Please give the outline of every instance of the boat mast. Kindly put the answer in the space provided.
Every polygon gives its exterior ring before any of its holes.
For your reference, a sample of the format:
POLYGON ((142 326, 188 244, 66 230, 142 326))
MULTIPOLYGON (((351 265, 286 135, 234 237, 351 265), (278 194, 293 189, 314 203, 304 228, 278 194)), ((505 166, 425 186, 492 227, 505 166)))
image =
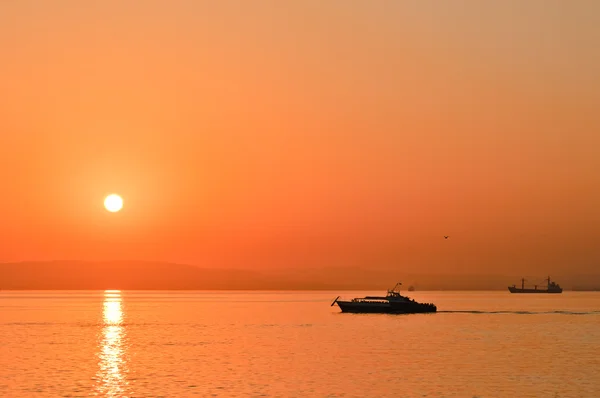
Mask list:
POLYGON ((524 286, 525 278, 522 278, 522 290, 524 290, 524 286))

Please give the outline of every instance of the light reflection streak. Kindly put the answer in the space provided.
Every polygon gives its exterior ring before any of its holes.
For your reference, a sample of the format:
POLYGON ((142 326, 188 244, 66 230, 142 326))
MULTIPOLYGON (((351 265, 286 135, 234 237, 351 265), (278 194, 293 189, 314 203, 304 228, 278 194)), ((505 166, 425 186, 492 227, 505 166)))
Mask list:
POLYGON ((103 324, 101 334, 99 341, 99 368, 96 379, 97 381, 97 391, 98 395, 109 397, 122 397, 126 396, 126 382, 125 375, 127 371, 127 364, 125 358, 125 343, 124 345, 125 331, 123 325, 123 314, 121 292, 113 290, 108 290, 104 292, 103 311, 103 324))

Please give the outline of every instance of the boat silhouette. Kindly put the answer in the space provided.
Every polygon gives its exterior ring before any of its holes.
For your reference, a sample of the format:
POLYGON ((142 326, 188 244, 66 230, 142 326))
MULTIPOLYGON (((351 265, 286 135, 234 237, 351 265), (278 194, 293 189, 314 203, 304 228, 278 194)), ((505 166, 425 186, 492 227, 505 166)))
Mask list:
POLYGON ((525 288, 525 279, 523 278, 521 279, 522 285, 521 283, 521 288, 516 287, 516 285, 510 286, 509 285, 508 290, 512 293, 547 293, 545 294, 552 293, 562 293, 563 290, 560 285, 552 281, 548 275, 547 281, 547 285, 546 289, 538 289, 538 285, 534 285, 534 288, 525 288))
POLYGON ((386 296, 368 296, 360 298, 355 298, 349 301, 339 300, 340 295, 332 302, 331 306, 337 304, 342 312, 355 313, 384 313, 399 314, 424 313, 437 312, 437 307, 431 303, 420 303, 408 297, 401 295, 399 289, 402 283, 397 283, 393 289, 388 290, 386 296))

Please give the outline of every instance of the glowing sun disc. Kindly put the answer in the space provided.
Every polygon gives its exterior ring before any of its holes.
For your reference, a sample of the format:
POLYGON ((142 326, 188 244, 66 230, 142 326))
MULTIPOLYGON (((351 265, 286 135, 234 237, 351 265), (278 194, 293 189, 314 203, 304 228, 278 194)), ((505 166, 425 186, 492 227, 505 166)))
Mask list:
POLYGON ((106 209, 110 212, 117 212, 121 210, 123 206, 123 202, 122 198, 118 195, 114 194, 111 194, 105 198, 104 205, 106 209))

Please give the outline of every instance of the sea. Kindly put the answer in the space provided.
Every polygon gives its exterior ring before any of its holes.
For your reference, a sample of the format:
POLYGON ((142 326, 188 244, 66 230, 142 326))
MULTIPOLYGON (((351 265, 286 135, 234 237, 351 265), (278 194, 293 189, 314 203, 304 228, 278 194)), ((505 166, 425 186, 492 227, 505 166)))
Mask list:
POLYGON ((0 291, 0 397, 9 397, 447 397, 574 397, 600 398, 600 292, 567 292, 555 295, 511 294, 507 291, 437 292, 418 291, 406 293, 418 301, 433 302, 438 306, 438 313, 401 315, 343 313, 330 303, 340 294, 343 298, 383 294, 377 291, 108 291, 0 291))

